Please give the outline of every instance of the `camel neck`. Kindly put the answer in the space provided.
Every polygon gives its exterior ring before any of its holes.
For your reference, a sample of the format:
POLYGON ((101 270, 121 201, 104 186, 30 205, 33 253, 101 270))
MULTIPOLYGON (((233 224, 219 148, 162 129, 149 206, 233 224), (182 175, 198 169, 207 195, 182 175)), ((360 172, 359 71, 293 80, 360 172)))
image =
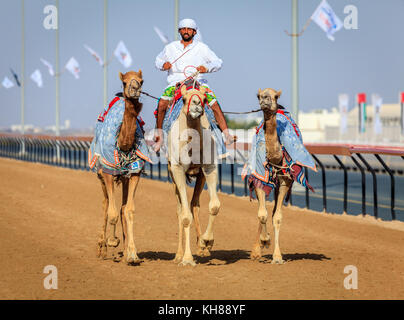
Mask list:
POLYGON ((135 142, 135 134, 137 127, 137 118, 141 110, 142 104, 136 99, 125 98, 125 109, 122 123, 120 131, 118 138, 118 145, 121 150, 125 152, 129 151, 133 146, 135 142))
POLYGON ((271 163, 276 164, 280 164, 282 160, 282 151, 278 139, 277 131, 276 114, 270 113, 264 113, 264 130, 266 149, 266 154, 267 158, 271 163))

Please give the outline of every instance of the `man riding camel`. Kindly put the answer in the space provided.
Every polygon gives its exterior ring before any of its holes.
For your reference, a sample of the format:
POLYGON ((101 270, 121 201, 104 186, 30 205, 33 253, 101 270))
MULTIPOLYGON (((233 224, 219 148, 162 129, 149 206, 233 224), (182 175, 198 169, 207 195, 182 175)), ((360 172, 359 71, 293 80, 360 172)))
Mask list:
POLYGON ((168 107, 174 96, 176 85, 184 80, 197 70, 199 74, 196 78, 200 85, 206 88, 206 95, 208 103, 214 114, 218 126, 224 135, 226 144, 232 144, 237 138, 229 133, 227 123, 222 111, 218 103, 215 95, 208 85, 207 80, 203 78, 203 74, 214 72, 220 70, 223 61, 205 44, 194 39, 198 29, 194 20, 190 19, 184 19, 179 22, 179 30, 182 40, 178 41, 174 41, 165 46, 164 50, 156 57, 155 64, 158 69, 162 71, 167 71, 168 74, 167 79, 168 85, 160 98, 158 103, 156 125, 157 132, 155 136, 156 143, 154 147, 155 151, 158 152, 163 142, 162 127, 165 114, 168 107))

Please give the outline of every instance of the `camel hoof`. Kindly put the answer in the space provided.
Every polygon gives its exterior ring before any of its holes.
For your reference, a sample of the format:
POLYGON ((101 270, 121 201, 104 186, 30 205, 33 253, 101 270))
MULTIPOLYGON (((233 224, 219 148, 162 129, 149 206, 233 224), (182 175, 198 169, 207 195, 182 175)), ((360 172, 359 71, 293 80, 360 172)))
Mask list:
POLYGON ((204 250, 202 248, 198 247, 196 254, 197 255, 201 257, 204 257, 204 250))
POLYGON ((212 255, 211 254, 208 248, 205 248, 203 251, 203 255, 204 257, 208 257, 212 255))
POLYGON ((113 256, 113 261, 116 262, 121 262, 123 257, 123 252, 118 252, 118 254, 113 256))
POLYGON ((118 246, 120 242, 119 238, 108 238, 107 241, 108 246, 111 247, 116 247, 118 246))
POLYGON ((261 251, 261 247, 258 245, 256 245, 251 252, 250 257, 253 260, 259 260, 262 256, 261 251))
POLYGON ((184 260, 178 264, 180 265, 178 266, 185 266, 189 265, 193 267, 197 266, 196 265, 196 263, 192 260, 184 260))
POLYGON ((99 258, 106 259, 107 253, 107 249, 105 241, 101 240, 99 240, 97 246, 97 258, 99 258))
POLYGON ((128 265, 138 265, 142 262, 141 261, 136 254, 137 253, 132 253, 127 256, 126 261, 128 265))
POLYGON ((176 254, 176 255, 173 261, 175 262, 173 263, 179 264, 182 260, 183 256, 181 255, 176 254))
POLYGON ((285 263, 285 261, 281 258, 274 258, 271 262, 271 264, 277 264, 281 265, 285 263))

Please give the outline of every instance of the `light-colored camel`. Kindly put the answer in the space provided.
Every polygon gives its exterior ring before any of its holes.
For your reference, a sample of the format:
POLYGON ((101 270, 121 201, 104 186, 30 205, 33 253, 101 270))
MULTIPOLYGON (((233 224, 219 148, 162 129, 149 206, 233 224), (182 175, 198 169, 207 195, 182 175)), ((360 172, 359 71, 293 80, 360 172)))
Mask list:
MULTIPOLYGON (((100 180, 104 196, 103 204, 104 212, 104 222, 98 244, 98 256, 105 258, 107 253, 107 246, 117 247, 121 241, 116 236, 116 225, 120 216, 122 225, 124 246, 124 254, 128 264, 133 264, 141 262, 138 257, 134 239, 134 227, 135 195, 141 173, 133 174, 130 177, 122 176, 115 177, 109 174, 105 173, 101 169, 96 173, 100 180), (122 206, 119 213, 115 201, 115 187, 118 182, 122 182, 122 206), (107 225, 108 220, 112 227, 112 237, 106 237, 107 225)), ((135 134, 137 126, 137 118, 142 109, 142 105, 139 101, 143 81, 141 69, 138 72, 130 71, 124 74, 118 73, 123 84, 123 94, 125 101, 125 108, 123 120, 117 140, 117 143, 120 150, 127 152, 131 150, 135 143, 135 134)))
MULTIPOLYGON (((277 136, 277 129, 276 114, 278 110, 278 105, 277 101, 282 92, 270 88, 263 90, 259 89, 257 97, 258 97, 259 103, 264 115, 264 130, 266 149, 266 153, 267 163, 282 167, 283 154, 282 149, 277 136)), ((275 241, 272 264, 280 264, 284 263, 280 249, 279 240, 280 229, 282 220, 282 209, 285 197, 291 187, 293 181, 291 177, 283 175, 278 175, 279 187, 275 188, 275 194, 274 198, 275 202, 272 216, 272 220, 274 231, 274 237, 275 241)), ((251 255, 252 260, 261 258, 261 249, 265 247, 269 248, 270 238, 266 225, 268 215, 265 202, 266 202, 265 193, 261 188, 255 188, 255 192, 259 203, 258 217, 259 223, 257 238, 252 250, 251 255)))
POLYGON ((179 239, 177 252, 174 261, 182 265, 195 265, 190 246, 190 227, 194 218, 195 222, 195 226, 197 235, 198 255, 203 256, 209 256, 214 242, 213 229, 213 224, 220 207, 220 202, 217 195, 217 165, 210 155, 212 151, 213 141, 211 137, 203 139, 203 129, 209 129, 209 123, 204 113, 205 93, 205 88, 201 87, 200 90, 192 89, 187 91, 185 86, 181 86, 181 91, 184 104, 178 118, 174 123, 168 135, 168 168, 173 181, 177 202, 177 212, 179 231, 179 239), (199 199, 206 181, 210 198, 209 207, 209 220, 205 233, 201 234, 201 229, 199 221, 199 214, 200 206, 199 199), (186 179, 191 176, 196 177, 196 181, 190 207, 189 207, 186 186, 187 188, 186 179), (183 231, 185 234, 185 253, 183 247, 183 231), (192 156, 189 155, 192 150, 192 156))

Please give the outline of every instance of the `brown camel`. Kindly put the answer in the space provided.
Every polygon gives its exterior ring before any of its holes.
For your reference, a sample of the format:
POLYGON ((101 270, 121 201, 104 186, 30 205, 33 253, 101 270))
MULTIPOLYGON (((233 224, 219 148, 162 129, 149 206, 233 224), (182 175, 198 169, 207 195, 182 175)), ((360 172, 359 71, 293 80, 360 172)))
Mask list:
MULTIPOLYGON (((103 204, 104 212, 104 222, 98 244, 98 256, 105 258, 107 253, 107 246, 117 247, 121 241, 116 236, 116 225, 119 219, 119 214, 115 202, 115 186, 118 182, 122 182, 122 205, 120 212, 123 234, 124 248, 124 253, 128 264, 140 263, 138 256, 134 240, 134 227, 135 195, 140 177, 140 173, 132 174, 129 177, 123 176, 114 177, 113 175, 103 172, 101 168, 96 174, 100 180, 104 196, 103 204), (107 225, 108 220, 112 227, 112 237, 106 237, 107 225)), ((138 72, 130 71, 124 74, 118 73, 123 84, 123 95, 125 103, 125 108, 123 116, 123 121, 117 139, 117 143, 120 150, 127 152, 133 148, 135 143, 135 134, 137 127, 137 118, 142 108, 142 104, 139 99, 143 82, 142 72, 140 69, 138 72)))
MULTIPOLYGON (((276 114, 278 110, 278 105, 277 101, 282 92, 269 88, 263 90, 259 89, 257 97, 258 97, 259 103, 264 115, 264 129, 267 163, 277 169, 283 166, 283 152, 277 136, 277 129, 276 114)), ((278 175, 279 184, 275 189, 275 201, 272 218, 273 226, 274 230, 275 244, 272 262, 274 264, 284 264, 280 250, 279 241, 280 228, 282 220, 282 209, 285 197, 292 185, 293 181, 291 177, 287 175, 278 175)), ((257 238, 252 250, 251 255, 252 260, 261 258, 261 249, 265 247, 269 248, 270 238, 266 224, 268 215, 265 203, 266 197, 265 191, 259 188, 255 188, 255 192, 259 203, 258 218, 259 222, 257 238)))
POLYGON ((197 254, 201 256, 209 256, 214 242, 213 231, 213 224, 220 207, 220 202, 217 195, 217 166, 210 156, 211 154, 213 142, 212 137, 209 137, 205 140, 203 133, 204 129, 209 131, 209 123, 204 113, 205 95, 205 88, 186 90, 186 86, 182 85, 181 90, 184 105, 178 118, 174 123, 168 135, 168 168, 173 181, 177 202, 177 213, 179 229, 179 236, 178 249, 174 261, 182 265, 189 265, 194 266, 195 264, 190 247, 190 227, 194 218, 197 235, 198 250, 197 254), (206 181, 210 198, 209 207, 209 218, 208 225, 204 234, 202 235, 199 220, 199 212, 200 206, 199 199, 206 181), (191 176, 196 177, 196 181, 190 207, 189 207, 186 189, 186 179, 191 176), (183 247, 183 233, 185 230, 185 253, 183 247), (190 145, 192 149, 192 157, 189 157, 190 153, 190 145))

